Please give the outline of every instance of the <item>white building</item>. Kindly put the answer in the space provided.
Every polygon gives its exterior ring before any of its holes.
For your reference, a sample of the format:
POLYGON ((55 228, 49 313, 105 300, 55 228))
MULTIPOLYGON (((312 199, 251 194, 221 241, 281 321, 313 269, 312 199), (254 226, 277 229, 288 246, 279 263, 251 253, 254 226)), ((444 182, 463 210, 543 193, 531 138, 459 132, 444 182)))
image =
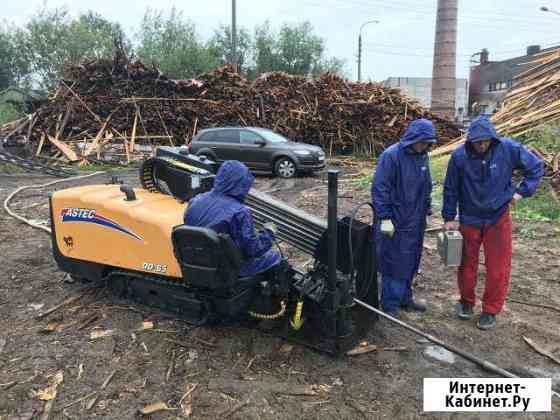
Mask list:
MULTIPOLYGON (((384 86, 392 88, 399 88, 403 94, 418 101, 423 107, 427 108, 431 108, 432 78, 412 77, 391 77, 383 82, 384 86)), ((462 121, 464 116, 466 116, 468 111, 468 79, 456 79, 456 117, 458 121, 462 121)))

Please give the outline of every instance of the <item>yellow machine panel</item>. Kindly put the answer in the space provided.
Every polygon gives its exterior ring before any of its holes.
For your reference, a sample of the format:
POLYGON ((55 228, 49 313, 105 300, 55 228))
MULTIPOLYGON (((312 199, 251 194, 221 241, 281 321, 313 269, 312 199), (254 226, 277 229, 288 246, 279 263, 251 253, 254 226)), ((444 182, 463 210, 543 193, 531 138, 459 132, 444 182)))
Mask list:
POLYGON ((93 185, 72 188, 56 192, 52 195, 53 223, 56 234, 56 241, 61 254, 66 257, 113 266, 125 269, 181 278, 182 274, 174 255, 171 234, 173 227, 183 223, 183 215, 187 204, 181 204, 171 196, 147 191, 143 189, 135 189, 136 200, 126 201, 119 185, 93 185))

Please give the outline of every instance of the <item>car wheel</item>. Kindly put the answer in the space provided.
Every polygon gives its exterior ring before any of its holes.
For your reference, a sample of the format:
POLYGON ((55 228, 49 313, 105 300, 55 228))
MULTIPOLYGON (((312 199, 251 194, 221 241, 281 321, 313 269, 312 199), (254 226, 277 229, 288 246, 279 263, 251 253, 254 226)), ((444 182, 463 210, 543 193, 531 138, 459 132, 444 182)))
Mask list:
POLYGON ((291 178, 295 176, 296 172, 296 166, 292 159, 286 157, 282 157, 277 160, 275 164, 275 172, 277 176, 284 178, 291 178))

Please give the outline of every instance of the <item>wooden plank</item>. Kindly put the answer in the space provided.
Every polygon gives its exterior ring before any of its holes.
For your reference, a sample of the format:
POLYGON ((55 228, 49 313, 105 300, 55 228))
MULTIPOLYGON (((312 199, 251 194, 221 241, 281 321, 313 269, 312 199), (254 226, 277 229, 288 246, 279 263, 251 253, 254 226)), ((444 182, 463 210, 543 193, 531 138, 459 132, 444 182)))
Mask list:
POLYGON ((73 108, 73 97, 68 104, 61 124, 56 137, 59 138, 62 134, 63 133, 73 108))
POLYGON ((113 113, 111 113, 107 118, 98 132, 92 143, 88 145, 83 153, 83 156, 86 157, 90 155, 92 153, 97 150, 97 148, 98 144, 104 133, 108 124, 112 117, 113 113))
POLYGON ((170 139, 171 146, 175 146, 173 140, 173 139, 169 132, 166 124, 163 118, 159 109, 156 109, 163 127, 165 131, 167 136, 169 136, 169 141, 170 139))
POLYGON ((44 132, 41 136, 41 138, 38 146, 37 149, 35 156, 38 157, 40 155, 42 148, 44 144, 45 139, 45 135, 44 132))
POLYGON ((205 102, 217 105, 221 103, 218 101, 205 99, 195 98, 176 98, 154 97, 130 97, 128 98, 122 98, 121 101, 124 102, 150 101, 159 101, 182 102, 205 102))
MULTIPOLYGON (((123 138, 123 143, 126 156, 127 164, 131 163, 130 162, 130 156, 128 142, 126 138, 123 138)), ((126 136, 126 133, 125 134, 126 136)))
POLYGON ((31 121, 28 127, 27 135, 26 138, 26 142, 29 143, 30 141, 31 133, 34 126, 37 120, 37 118, 36 114, 33 114, 31 118, 31 121))
POLYGON ((83 297, 92 291, 92 289, 89 289, 79 294, 66 299, 61 303, 41 313, 35 317, 36 320, 40 320, 53 313, 57 311, 61 308, 65 306, 75 302, 83 297))
POLYGON ((136 134, 138 119, 138 113, 136 109, 131 136, 130 149, 131 150, 129 151, 134 152, 135 146, 135 142, 136 134))
POLYGON ((11 137, 12 135, 21 130, 28 124, 30 124, 31 120, 31 116, 29 116, 25 118, 25 120, 5 136, 4 139, 5 140, 11 137))
POLYGON ((549 351, 545 349, 544 349, 538 345, 531 339, 525 336, 523 336, 524 341, 538 353, 546 357, 555 362, 555 363, 560 365, 560 359, 556 357, 549 351))
POLYGON ((80 160, 77 154, 67 145, 63 142, 56 139, 52 137, 47 135, 48 138, 50 142, 56 146, 67 158, 72 162, 80 160))

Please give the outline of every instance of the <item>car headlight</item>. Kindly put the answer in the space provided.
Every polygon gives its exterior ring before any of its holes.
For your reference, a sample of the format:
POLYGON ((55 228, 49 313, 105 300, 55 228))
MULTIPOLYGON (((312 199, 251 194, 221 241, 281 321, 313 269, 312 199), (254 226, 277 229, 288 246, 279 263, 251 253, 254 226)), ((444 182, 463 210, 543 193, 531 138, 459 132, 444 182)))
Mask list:
POLYGON ((294 150, 294 153, 301 156, 307 156, 311 154, 311 152, 307 150, 294 150))

